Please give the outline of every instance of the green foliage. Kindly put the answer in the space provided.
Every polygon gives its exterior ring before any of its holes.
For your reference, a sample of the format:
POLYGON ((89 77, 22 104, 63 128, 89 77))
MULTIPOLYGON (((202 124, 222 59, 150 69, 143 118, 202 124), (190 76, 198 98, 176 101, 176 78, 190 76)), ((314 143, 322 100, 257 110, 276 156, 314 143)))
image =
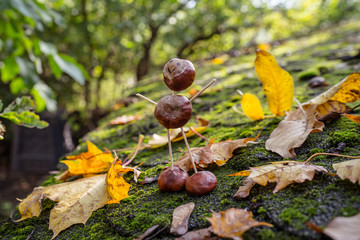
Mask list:
MULTIPOLYGON (((39 116, 33 112, 32 112, 35 108, 35 102, 28 97, 23 97, 21 98, 16 98, 15 101, 10 104, 0 113, 0 117, 5 118, 9 120, 18 125, 31 128, 35 127, 41 129, 47 127, 48 123, 44 121, 40 120, 39 116)), ((0 123, 0 140, 3 139, 3 135, 5 131, 5 127, 0 123)), ((0 99, 0 112, 3 104, 0 99)))
MULTIPOLYGON (((56 94, 42 76, 45 75, 44 68, 46 65, 46 60, 50 61, 54 60, 59 67, 55 68, 54 61, 51 63, 54 67, 50 69, 53 74, 58 77, 64 72, 81 84, 84 84, 84 75, 74 59, 62 54, 58 54, 55 46, 44 42, 39 36, 41 32, 48 28, 56 26, 63 26, 63 20, 61 16, 52 10, 46 8, 45 5, 35 0, 3 0, 0 4, 0 11, 1 15, 0 22, 1 27, 0 32, 0 58, 1 80, 4 84, 8 84, 12 95, 32 94, 37 104, 36 110, 41 111, 45 109, 52 111, 56 111, 56 94)), ((24 123, 25 119, 35 117, 31 115, 23 116, 21 121, 18 119, 16 120, 7 113, 7 118, 11 118, 15 121, 24 123)))

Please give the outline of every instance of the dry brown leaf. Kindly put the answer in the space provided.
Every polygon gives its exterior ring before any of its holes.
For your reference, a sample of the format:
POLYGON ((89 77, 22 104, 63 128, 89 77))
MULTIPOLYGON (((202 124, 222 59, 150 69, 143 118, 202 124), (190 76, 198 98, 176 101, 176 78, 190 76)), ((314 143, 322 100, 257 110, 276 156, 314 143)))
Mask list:
POLYGON ((201 229, 193 231, 188 232, 182 236, 178 238, 174 239, 177 240, 208 240, 212 239, 211 236, 210 228, 203 228, 205 229, 201 229))
POLYGON ((116 118, 111 120, 110 123, 112 125, 119 125, 124 124, 135 121, 140 119, 140 116, 138 115, 131 115, 129 116, 125 115, 121 115, 123 116, 116 117, 116 118))
POLYGON ((294 148, 301 146, 306 139, 309 134, 322 131, 324 124, 320 122, 315 119, 315 115, 316 105, 308 105, 303 107, 305 109, 300 108, 288 114, 285 119, 280 122, 277 128, 273 131, 268 139, 265 144, 266 149, 277 153, 284 158, 292 158, 296 156, 294 148))
POLYGON ((356 215, 351 217, 337 217, 332 220, 325 228, 323 232, 330 237, 335 240, 359 240, 360 232, 360 212, 356 215))
POLYGON ((338 176, 342 179, 349 179, 352 183, 356 183, 357 181, 360 185, 360 159, 353 159, 355 160, 351 160, 333 164, 333 168, 335 169, 338 176))
POLYGON ((274 225, 264 222, 258 222, 252 218, 252 213, 242 209, 231 208, 225 211, 213 212, 212 218, 206 218, 211 224, 211 231, 221 237, 232 238, 232 239, 241 240, 243 233, 250 229, 254 227, 263 225, 266 226, 271 227, 274 225))
MULTIPOLYGON (((157 148, 165 145, 168 144, 168 137, 167 135, 163 136, 157 134, 153 134, 149 140, 148 145, 152 148, 157 148)), ((172 142, 176 142, 182 140, 183 138, 182 133, 180 128, 176 128, 178 129, 170 129, 170 138, 172 142)), ((210 122, 204 119, 200 118, 198 118, 198 120, 200 124, 198 125, 193 126, 194 130, 199 133, 205 130, 210 126, 210 122)), ((190 137, 195 135, 196 134, 187 127, 184 127, 184 130, 186 137, 190 137)))
POLYGON ((188 221, 191 214, 195 206, 196 205, 192 202, 179 206, 174 209, 173 216, 172 225, 170 231, 171 234, 175 235, 180 236, 184 234, 188 231, 188 221))
MULTIPOLYGON (((211 140, 206 147, 191 148, 192 157, 196 164, 197 164, 201 167, 206 168, 209 164, 216 163, 219 167, 225 164, 227 160, 231 158, 235 149, 239 147, 243 147, 247 146, 247 142, 254 141, 259 137, 260 132, 256 137, 243 139, 225 141, 214 143, 214 139, 211 140)), ((188 171, 192 169, 192 165, 189 153, 187 151, 182 157, 175 162, 175 165, 177 165, 184 170, 188 171)))
POLYGON ((351 108, 347 107, 345 103, 343 103, 336 101, 335 101, 330 100, 326 102, 317 106, 316 111, 316 116, 317 120, 321 121, 325 121, 334 120, 340 117, 342 115, 340 114, 346 113, 352 110, 351 108))
POLYGON ((278 162, 274 162, 268 165, 261 166, 257 167, 250 167, 250 175, 249 170, 247 170, 237 173, 240 176, 246 176, 248 173, 249 175, 244 181, 242 185, 234 196, 234 197, 239 199, 244 198, 248 196, 251 189, 256 183, 260 185, 265 186, 269 183, 276 182, 277 184, 272 193, 275 193, 281 190, 287 186, 295 182, 301 183, 307 180, 311 181, 314 177, 315 171, 328 172, 324 167, 311 164, 307 162, 287 161, 280 161, 278 162))
POLYGON ((21 221, 25 219, 40 215, 41 211, 41 202, 45 199, 49 199, 58 202, 50 212, 49 227, 54 233, 52 239, 54 238, 63 230, 74 224, 81 223, 85 224, 88 219, 94 211, 104 206, 107 202, 109 198, 106 191, 105 182, 106 175, 104 174, 92 177, 80 179, 72 182, 68 182, 46 187, 36 187, 30 195, 20 203, 19 208, 22 218, 16 221, 21 221))

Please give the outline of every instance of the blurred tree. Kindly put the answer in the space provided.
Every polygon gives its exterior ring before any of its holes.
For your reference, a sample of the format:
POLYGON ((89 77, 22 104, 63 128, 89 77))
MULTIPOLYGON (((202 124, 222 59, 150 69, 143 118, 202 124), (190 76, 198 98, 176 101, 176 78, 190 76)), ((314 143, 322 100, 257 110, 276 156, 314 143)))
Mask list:
MULTIPOLYGON (((40 38, 38 33, 44 31, 46 27, 63 26, 63 20, 61 16, 55 12, 46 8, 36 0, 2 0, 0 3, 0 11, 1 15, 0 20, 0 57, 1 81, 10 88, 11 94, 16 95, 31 94, 36 102, 36 110, 39 111, 46 109, 50 111, 55 111, 57 107, 56 100, 56 94, 40 76, 44 71, 43 67, 45 59, 49 63, 52 76, 59 78, 64 72, 81 84, 84 82, 84 76, 77 63, 74 59, 67 55, 59 53, 54 45, 44 41, 40 38)), ((9 101, 9 99, 4 100, 9 101)))

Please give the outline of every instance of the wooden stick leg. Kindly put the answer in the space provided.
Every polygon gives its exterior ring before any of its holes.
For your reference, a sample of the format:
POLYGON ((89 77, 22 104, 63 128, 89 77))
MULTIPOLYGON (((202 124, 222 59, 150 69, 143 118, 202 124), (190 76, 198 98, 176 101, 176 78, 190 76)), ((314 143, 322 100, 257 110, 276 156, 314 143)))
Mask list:
POLYGON ((196 165, 193 159, 189 145, 189 143, 188 143, 186 135, 182 127, 181 129, 182 133, 187 149, 192 163, 194 170, 195 173, 197 173, 197 170, 196 165))
POLYGON ((197 97, 209 87, 214 83, 216 82, 216 79, 214 79, 209 83, 201 90, 196 94, 189 100, 191 102, 192 101, 197 97))
POLYGON ((155 105, 156 105, 158 104, 154 101, 146 97, 139 93, 137 93, 136 96, 140 97, 149 102, 155 105))
POLYGON ((168 128, 167 130, 168 142, 169 152, 171 164, 171 170, 175 169, 174 168, 173 159, 172 152, 171 141, 170 136, 170 132, 168 128))

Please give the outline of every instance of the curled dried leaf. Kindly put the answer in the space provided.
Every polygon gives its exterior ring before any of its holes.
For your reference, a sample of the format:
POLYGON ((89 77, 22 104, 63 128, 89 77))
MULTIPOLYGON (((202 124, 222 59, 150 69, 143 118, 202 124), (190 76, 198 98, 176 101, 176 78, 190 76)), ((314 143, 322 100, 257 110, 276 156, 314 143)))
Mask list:
POLYGON ((213 212, 212 218, 206 218, 211 224, 211 231, 219 236, 239 240, 243 234, 245 232, 251 228, 261 225, 271 227, 274 225, 264 222, 259 222, 253 219, 252 213, 242 209, 231 208, 225 211, 213 212))

